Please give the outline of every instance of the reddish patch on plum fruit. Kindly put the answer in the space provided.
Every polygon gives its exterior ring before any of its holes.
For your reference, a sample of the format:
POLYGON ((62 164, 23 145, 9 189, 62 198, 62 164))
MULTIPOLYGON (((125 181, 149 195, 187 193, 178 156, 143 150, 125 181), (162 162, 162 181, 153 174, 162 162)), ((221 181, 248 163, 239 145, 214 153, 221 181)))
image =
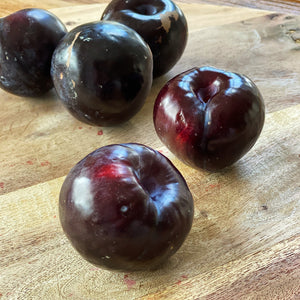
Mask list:
POLYGON ((157 133, 162 142, 180 159, 187 164, 195 168, 205 169, 211 171, 216 171, 231 165, 237 161, 251 149, 260 135, 264 122, 265 114, 263 98, 255 84, 246 76, 209 67, 194 68, 180 74, 169 81, 161 90, 155 102, 153 115, 154 125, 157 133))
MULTIPOLYGON (((63 183, 60 194, 59 205, 60 219, 64 232, 76 250, 87 260, 97 266, 113 270, 119 270, 128 271, 156 269, 180 248, 191 228, 194 210, 193 199, 185 180, 172 163, 164 156, 157 151, 140 144, 116 144, 103 147, 91 153, 73 167, 63 183)), ((133 281, 126 277, 127 283, 132 285, 133 281)))

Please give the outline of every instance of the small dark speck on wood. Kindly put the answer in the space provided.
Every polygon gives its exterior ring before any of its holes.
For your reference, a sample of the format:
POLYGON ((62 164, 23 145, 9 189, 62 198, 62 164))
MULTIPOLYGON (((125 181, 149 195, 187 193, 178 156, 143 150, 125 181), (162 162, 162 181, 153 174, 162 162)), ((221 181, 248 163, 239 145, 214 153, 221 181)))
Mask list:
POLYGON ((209 217, 208 216, 207 212, 205 210, 202 210, 201 212, 200 210, 200 214, 205 218, 209 217))
POLYGON ((274 13, 272 14, 267 15, 267 17, 271 20, 272 20, 280 16, 279 14, 274 13))
POLYGON ((289 15, 285 17, 286 20, 290 20, 294 18, 295 17, 289 15))

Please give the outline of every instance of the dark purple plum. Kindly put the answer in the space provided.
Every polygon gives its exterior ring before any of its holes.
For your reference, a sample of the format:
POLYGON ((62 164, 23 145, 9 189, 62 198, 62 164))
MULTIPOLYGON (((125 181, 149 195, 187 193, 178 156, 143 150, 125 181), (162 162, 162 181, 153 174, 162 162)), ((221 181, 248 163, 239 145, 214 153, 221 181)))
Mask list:
POLYGON ((73 246, 86 260, 95 265, 106 269, 124 271, 148 270, 158 268, 181 247, 192 226, 194 206, 192 196, 184 179, 180 173, 170 161, 159 152, 140 144, 130 143, 126 144, 115 144, 102 147, 88 155, 71 169, 62 186, 59 201, 59 212, 62 228, 73 246))
POLYGON ((252 148, 259 136, 264 125, 265 112, 263 98, 256 85, 246 76, 209 67, 194 68, 180 74, 169 81, 161 90, 157 97, 154 108, 154 125, 157 133, 162 142, 179 158, 190 166, 211 171, 216 171, 231 165, 237 161, 252 148))
POLYGON ((5 17, 0 19, 0 87, 10 93, 21 96, 39 96, 50 90, 53 86, 52 80, 50 74, 51 61, 54 50, 61 39, 67 32, 65 25, 53 14, 43 9, 24 9, 11 14, 5 17))
POLYGON ((89 124, 103 126, 113 126, 127 121, 137 113, 143 105, 152 86, 152 72, 153 64, 151 51, 148 46, 138 34, 130 28, 117 22, 101 21, 79 25, 69 32, 61 41, 54 53, 52 61, 51 73, 57 93, 62 102, 72 115, 81 121, 89 124))
POLYGON ((186 46, 188 35, 187 21, 182 11, 175 3, 170 0, 113 0, 108 5, 102 15, 102 20, 113 20, 124 24, 132 28, 139 33, 150 46, 153 56, 153 76, 157 77, 166 73, 175 65, 182 55, 186 46))

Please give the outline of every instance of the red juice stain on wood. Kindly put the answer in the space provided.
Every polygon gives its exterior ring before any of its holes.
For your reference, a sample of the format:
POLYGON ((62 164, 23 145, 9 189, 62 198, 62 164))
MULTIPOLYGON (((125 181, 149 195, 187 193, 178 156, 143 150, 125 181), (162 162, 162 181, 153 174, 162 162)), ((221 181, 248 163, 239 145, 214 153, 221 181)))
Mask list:
POLYGON ((182 283, 182 280, 187 279, 188 277, 187 275, 181 275, 181 279, 179 279, 175 284, 180 285, 182 283), (181 279, 183 279, 181 280, 181 279))
POLYGON ((159 149, 158 152, 160 152, 162 154, 166 155, 167 153, 167 151, 162 149, 159 149))
POLYGON ((97 135, 103 135, 103 130, 99 130, 97 133, 97 135))
POLYGON ((180 285, 182 282, 183 281, 179 280, 176 282, 176 285, 180 285))
POLYGON ((29 160, 26 162, 28 165, 33 165, 34 164, 33 161, 29 160))
POLYGON ((130 279, 128 274, 125 274, 124 277, 124 282, 127 286, 128 290, 130 290, 136 283, 136 281, 131 279, 130 279))
POLYGON ((82 126, 79 126, 78 129, 82 129, 82 126))
POLYGON ((0 182, 0 188, 2 188, 3 190, 4 186, 4 182, 0 182))
POLYGON ((42 161, 40 165, 43 166, 48 166, 52 164, 48 161, 43 161, 43 163, 42 161))
POLYGON ((212 189, 220 188, 222 186, 219 184, 211 184, 207 186, 206 191, 208 191, 212 189))

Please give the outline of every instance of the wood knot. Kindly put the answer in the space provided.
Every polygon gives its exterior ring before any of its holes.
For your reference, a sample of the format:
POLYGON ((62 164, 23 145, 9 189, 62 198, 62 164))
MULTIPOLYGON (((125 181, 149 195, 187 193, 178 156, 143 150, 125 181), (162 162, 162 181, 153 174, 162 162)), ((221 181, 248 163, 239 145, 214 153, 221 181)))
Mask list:
POLYGON ((261 208, 263 210, 268 210, 268 206, 266 205, 262 205, 261 208))
POLYGON ((201 216, 205 217, 203 218, 208 218, 208 214, 205 210, 201 210, 200 212, 201 216))

